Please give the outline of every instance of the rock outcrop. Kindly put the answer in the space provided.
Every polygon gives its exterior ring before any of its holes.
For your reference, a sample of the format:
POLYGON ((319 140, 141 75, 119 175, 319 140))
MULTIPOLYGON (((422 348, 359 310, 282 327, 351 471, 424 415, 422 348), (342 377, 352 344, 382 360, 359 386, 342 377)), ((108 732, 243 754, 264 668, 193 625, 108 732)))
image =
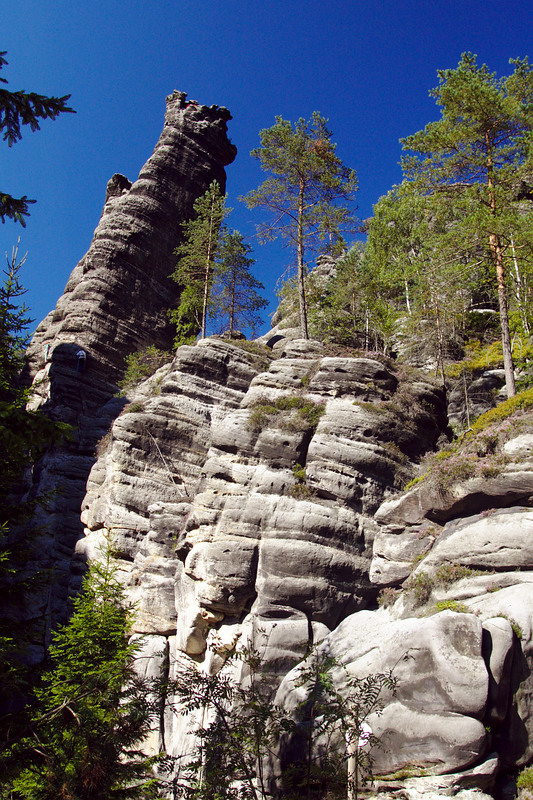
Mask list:
MULTIPOLYGON (((28 354, 28 379, 34 379, 35 404, 74 426, 74 441, 47 453, 34 470, 34 493, 49 496, 41 515, 40 564, 56 571, 52 593, 36 599, 35 616, 64 616, 68 592, 76 589, 85 564, 110 543, 118 556, 119 574, 137 610, 134 635, 142 635, 142 670, 148 675, 176 675, 182 663, 192 663, 212 675, 238 640, 256 648, 271 699, 290 714, 303 707, 307 690, 300 677, 310 658, 322 654, 337 659, 332 678, 339 693, 348 693, 350 679, 392 672, 398 690, 383 694, 383 709, 368 720, 383 746, 373 752, 378 785, 385 796, 419 798, 421 794, 484 797, 504 775, 533 760, 533 510, 532 412, 483 434, 464 458, 444 458, 406 493, 402 488, 418 474, 421 460, 449 435, 446 391, 425 374, 382 357, 332 355, 320 342, 300 340, 288 314, 260 343, 234 342, 216 336, 179 349, 170 361, 121 398, 116 393, 125 355, 148 343, 166 349, 172 340, 164 312, 174 301, 175 286, 169 281, 180 221, 189 217, 194 200, 214 178, 224 185, 224 167, 235 155, 226 135, 227 110, 189 104, 180 92, 169 97, 165 127, 154 153, 134 185, 121 175, 110 180, 104 212, 88 254, 76 268, 54 312, 40 325, 28 354)), ((195 745, 182 716, 164 712, 146 747, 179 756, 195 745)), ((488 375, 479 386, 479 409, 492 405, 499 376, 488 375)), ((457 422, 464 418, 459 393, 452 398, 452 417, 457 422)), ((330 258, 320 262, 325 276, 335 267, 330 258)), ((46 644, 42 639, 35 647, 36 660, 46 644)))
MULTIPOLYGON (((531 600, 531 441, 527 433, 509 434, 503 446, 506 457, 488 477, 457 478, 444 488, 427 481, 400 495, 397 491, 416 473, 418 461, 447 429, 444 391, 419 373, 365 357, 329 357, 319 343, 290 339, 278 332, 275 354, 214 338, 178 350, 176 357, 133 392, 91 474, 83 507, 86 538, 78 543, 77 559, 95 554, 100 543, 111 540, 119 553, 123 578, 138 606, 137 632, 147 635, 154 653, 169 652, 171 671, 187 656, 209 671, 221 666, 207 648, 213 631, 229 646, 239 638, 259 649, 273 698, 290 712, 301 700, 297 674, 310 644, 335 657, 346 668, 334 677, 342 693, 346 674, 358 677, 392 670, 398 682, 397 694, 386 699, 383 714, 369 720, 385 746, 374 753, 375 770, 384 788, 397 786, 396 774, 411 774, 409 793, 447 793, 464 788, 491 789, 500 775, 533 758, 531 600)), ((168 716, 159 740, 176 756, 189 740, 178 717, 168 716)))
POLYGON ((154 151, 133 184, 119 174, 109 181, 105 205, 88 252, 73 271, 57 306, 38 327, 27 353, 26 382, 33 382, 33 406, 41 406, 49 415, 73 426, 74 439, 64 447, 48 452, 34 470, 34 495, 47 495, 46 511, 36 521, 43 532, 38 547, 39 569, 55 571, 51 596, 36 602, 35 615, 52 606, 54 616, 65 614, 69 564, 75 542, 82 534, 79 515, 88 475, 95 459, 95 447, 125 403, 116 397, 118 380, 123 376, 125 356, 148 344, 170 350, 173 336, 165 311, 177 301, 178 287, 169 277, 176 263, 173 252, 181 237, 181 223, 191 218, 194 203, 214 179, 225 188, 225 166, 234 160, 236 150, 226 136, 229 113, 225 108, 207 107, 186 101, 186 94, 176 91, 168 97, 164 127, 154 151), (77 358, 81 349, 84 359, 77 358))

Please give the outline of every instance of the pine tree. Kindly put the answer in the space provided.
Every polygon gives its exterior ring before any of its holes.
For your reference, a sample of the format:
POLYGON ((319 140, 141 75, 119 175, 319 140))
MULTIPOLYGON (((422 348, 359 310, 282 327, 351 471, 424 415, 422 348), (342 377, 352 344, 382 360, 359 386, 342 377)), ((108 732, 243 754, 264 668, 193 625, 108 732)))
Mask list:
POLYGON ((527 58, 511 60, 515 70, 509 77, 499 78, 484 65, 480 67, 471 53, 464 53, 457 68, 439 71, 439 86, 430 92, 441 109, 441 119, 428 124, 425 129, 402 140, 404 149, 413 153, 402 160, 405 175, 434 206, 453 205, 456 220, 448 233, 448 241, 453 237, 455 248, 463 252, 483 248, 493 271, 497 291, 507 392, 510 397, 515 393, 515 387, 508 313, 509 294, 507 284, 509 279, 512 234, 520 227, 520 212, 517 201, 520 183, 531 169, 533 120, 533 74, 527 58))
POLYGON ((253 337, 256 328, 263 322, 257 312, 266 306, 268 302, 258 294, 264 288, 263 284, 253 277, 250 271, 255 261, 250 257, 251 249, 244 241, 243 237, 238 231, 227 232, 221 238, 209 313, 210 318, 218 322, 221 329, 228 330, 231 337, 239 329, 251 329, 253 337))
POLYGON ((101 562, 93 562, 84 580, 82 592, 74 601, 74 611, 69 622, 54 634, 50 652, 52 665, 34 691, 34 701, 27 714, 28 722, 24 735, 5 753, 3 774, 9 776, 16 768, 16 776, 3 778, 3 787, 10 791, 9 797, 27 800, 83 800, 148 797, 153 781, 150 770, 152 762, 137 747, 152 725, 159 703, 150 699, 150 687, 136 675, 134 668, 136 646, 128 641, 133 611, 125 602, 123 589, 116 576, 116 565, 108 552, 101 562))
POLYGON ((261 168, 273 175, 243 198, 249 208, 264 208, 272 214, 272 220, 258 226, 262 242, 282 236, 296 252, 298 296, 301 333, 304 339, 308 338, 306 290, 306 255, 308 251, 338 253, 344 246, 343 233, 354 229, 355 221, 348 207, 357 188, 356 173, 345 166, 335 153, 336 146, 331 140, 332 132, 327 129, 327 120, 315 111, 310 120, 300 119, 294 124, 277 116, 275 125, 260 132, 261 146, 251 152, 252 156, 260 161, 261 168))
POLYGON ((203 196, 194 203, 195 217, 183 224, 184 240, 175 250, 175 254, 180 258, 172 277, 181 287, 180 301, 178 307, 169 311, 169 317, 176 326, 177 332, 175 342, 176 346, 192 341, 200 330, 201 338, 205 338, 209 300, 221 230, 224 218, 230 212, 225 207, 225 197, 221 194, 219 184, 214 181, 203 196))
MULTIPOLYGON (((7 142, 9 147, 21 139, 21 125, 29 125, 32 131, 40 130, 39 119, 56 119, 60 113, 76 113, 66 104, 71 95, 60 97, 48 97, 34 93, 27 93, 23 90, 12 92, 0 86, 0 131, 3 131, 3 140, 7 142)), ((0 218, 4 223, 6 217, 18 222, 24 227, 26 223, 24 217, 29 215, 28 204, 36 202, 24 196, 18 199, 0 190, 0 218)), ((0 51, 0 69, 8 63, 5 58, 6 51, 0 51)), ((0 76, 0 83, 7 84, 7 80, 0 76)))

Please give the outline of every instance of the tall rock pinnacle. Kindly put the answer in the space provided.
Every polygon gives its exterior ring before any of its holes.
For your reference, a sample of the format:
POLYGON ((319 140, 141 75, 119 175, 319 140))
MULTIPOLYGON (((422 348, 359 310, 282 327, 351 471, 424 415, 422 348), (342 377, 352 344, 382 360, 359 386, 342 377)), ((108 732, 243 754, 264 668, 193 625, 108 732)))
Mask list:
POLYGON ((175 92, 168 97, 164 127, 153 154, 141 170, 138 178, 132 185, 124 176, 114 175, 108 183, 105 205, 90 248, 74 270, 56 307, 39 326, 27 354, 29 375, 32 379, 46 364, 45 357, 75 363, 75 353, 70 349, 83 347, 87 353, 87 369, 92 374, 85 401, 94 407, 108 394, 107 384, 120 378, 125 355, 148 343, 167 348, 172 344, 172 334, 165 311, 176 301, 177 286, 168 278, 175 265, 174 249, 180 240, 181 224, 192 216, 194 202, 215 179, 225 189, 225 166, 234 160, 237 150, 228 140, 226 132, 230 113, 224 108, 202 106, 186 100, 186 93, 175 92), (60 345, 61 351, 54 355, 60 345))
POLYGON ((167 319, 167 309, 176 303, 179 288, 169 277, 177 261, 173 253, 181 237, 181 224, 193 215, 193 204, 215 179, 225 191, 225 167, 235 159, 236 149, 227 138, 227 121, 232 117, 226 108, 189 102, 185 93, 175 91, 167 100, 164 127, 156 147, 133 184, 122 175, 115 175, 109 180, 104 208, 89 250, 74 269, 55 308, 38 327, 28 350, 24 379, 34 385, 33 407, 39 406, 56 419, 70 423, 75 429, 75 440, 59 450, 48 451, 34 472, 34 491, 37 496, 52 491, 38 524, 47 543, 40 547, 43 565, 53 568, 55 576, 50 609, 65 610, 66 574, 74 544, 82 530, 78 517, 87 477, 94 460, 95 446, 121 408, 121 402, 114 397, 124 369, 124 356, 149 344, 169 350, 174 335, 167 319), (83 350, 85 357, 79 364, 77 354, 83 350))

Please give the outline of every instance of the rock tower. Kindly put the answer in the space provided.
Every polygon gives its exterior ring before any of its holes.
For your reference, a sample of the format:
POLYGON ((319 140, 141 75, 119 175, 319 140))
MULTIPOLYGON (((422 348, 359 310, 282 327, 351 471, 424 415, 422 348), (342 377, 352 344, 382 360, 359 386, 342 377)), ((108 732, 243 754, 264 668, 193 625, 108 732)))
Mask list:
MULTIPOLYGON (((95 446, 124 404, 115 397, 124 366, 124 356, 148 344, 169 350, 173 336, 165 311, 177 301, 178 286, 168 277, 175 267, 174 250, 181 238, 181 224, 192 216, 194 201, 203 194, 214 179, 225 189, 225 167, 235 159, 236 149, 227 138, 227 121, 232 117, 226 108, 189 102, 185 93, 176 91, 168 97, 163 130, 153 152, 134 183, 118 173, 109 180, 103 212, 88 252, 74 269, 55 308, 38 327, 27 353, 25 380, 34 384, 33 407, 42 407, 51 417, 73 425, 74 440, 61 448, 49 451, 34 470, 32 491, 37 495, 49 493, 46 510, 38 521, 42 534, 38 549, 43 568, 54 570, 53 590, 37 602, 34 614, 62 615, 66 607, 67 575, 74 544, 82 532, 79 515, 87 477, 95 459, 95 446)), ((37 657, 42 643, 35 643, 37 657)))

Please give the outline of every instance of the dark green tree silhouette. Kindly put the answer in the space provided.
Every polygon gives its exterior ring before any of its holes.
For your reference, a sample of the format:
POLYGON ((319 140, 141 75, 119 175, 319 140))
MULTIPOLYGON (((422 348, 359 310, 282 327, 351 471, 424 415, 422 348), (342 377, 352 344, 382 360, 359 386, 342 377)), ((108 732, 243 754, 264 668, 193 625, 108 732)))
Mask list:
MULTIPOLYGON (((9 148, 22 138, 21 126, 28 125, 32 131, 40 130, 39 119, 56 119, 60 113, 76 113, 66 104, 71 95, 60 97, 49 97, 34 93, 28 93, 23 90, 12 92, 0 86, 0 130, 3 134, 3 140, 7 141, 9 148)), ((0 190, 0 219, 5 222, 6 217, 18 222, 24 227, 26 223, 24 217, 29 215, 28 205, 35 202, 24 196, 20 198, 16 198, 0 190)), ((0 51, 0 69, 8 63, 5 57, 6 51, 0 51)), ((0 76, 0 84, 7 84, 7 80, 0 76)))
POLYGON ((116 565, 108 551, 101 561, 93 562, 84 580, 81 594, 74 600, 74 611, 69 622, 54 634, 50 652, 52 665, 34 690, 34 700, 27 712, 27 724, 25 732, 6 754, 3 786, 10 791, 9 797, 27 800, 103 800, 149 797, 155 781, 151 773, 152 761, 141 752, 140 744, 152 726, 159 710, 159 699, 153 699, 149 687, 134 669, 136 646, 129 638, 133 610, 125 601, 123 588, 116 576, 116 565), (15 763, 16 775, 11 774, 15 763))
POLYGON ((245 243, 242 235, 238 231, 228 232, 221 238, 211 298, 209 316, 224 330, 228 330, 231 337, 236 330, 251 329, 253 337, 256 328, 263 322, 258 313, 268 302, 258 293, 265 288, 263 284, 253 277, 250 270, 255 262, 250 256, 251 248, 245 243))

